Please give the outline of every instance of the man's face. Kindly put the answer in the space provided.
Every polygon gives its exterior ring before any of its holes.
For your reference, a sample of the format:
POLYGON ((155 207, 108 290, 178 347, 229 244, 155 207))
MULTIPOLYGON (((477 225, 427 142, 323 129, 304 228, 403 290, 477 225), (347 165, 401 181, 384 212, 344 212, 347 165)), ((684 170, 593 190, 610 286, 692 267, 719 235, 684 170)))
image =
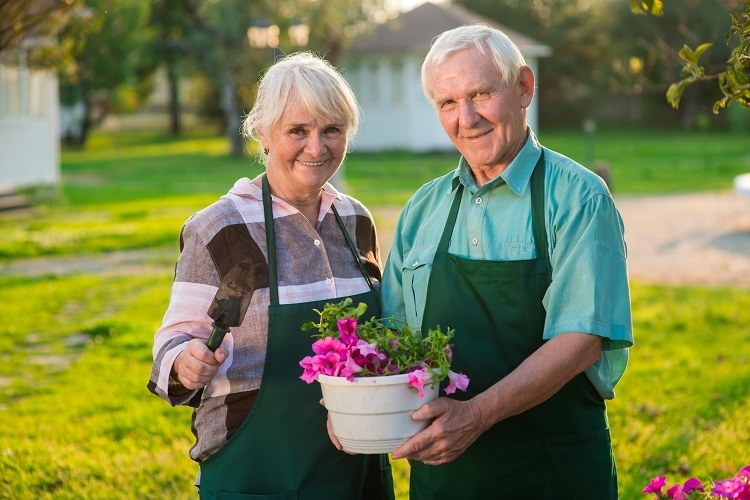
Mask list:
POLYGON ((485 182, 503 171, 510 163, 523 146, 526 136, 526 126, 525 111, 532 99, 534 82, 533 75, 529 68, 522 69, 518 84, 509 86, 504 84, 491 60, 476 49, 464 49, 451 54, 441 64, 433 66, 428 73, 428 85, 442 125, 452 142, 470 165, 480 186, 485 182))

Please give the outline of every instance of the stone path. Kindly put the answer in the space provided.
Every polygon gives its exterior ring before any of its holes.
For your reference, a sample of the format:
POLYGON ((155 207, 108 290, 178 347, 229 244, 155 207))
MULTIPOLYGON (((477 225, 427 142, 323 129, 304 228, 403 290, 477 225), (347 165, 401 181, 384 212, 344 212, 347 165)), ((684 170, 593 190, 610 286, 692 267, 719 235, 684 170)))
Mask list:
POLYGON ((750 197, 742 197, 730 192, 719 192, 655 197, 616 197, 616 203, 624 220, 628 250, 629 276, 643 282, 678 284, 734 285, 750 288, 750 197))

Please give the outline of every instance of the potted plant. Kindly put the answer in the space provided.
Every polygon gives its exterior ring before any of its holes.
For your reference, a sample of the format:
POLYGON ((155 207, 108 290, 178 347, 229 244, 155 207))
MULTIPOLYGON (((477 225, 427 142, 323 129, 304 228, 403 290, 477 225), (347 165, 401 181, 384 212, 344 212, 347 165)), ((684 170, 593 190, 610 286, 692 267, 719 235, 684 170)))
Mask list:
POLYGON ((383 453, 392 451, 407 439, 426 427, 427 423, 412 420, 408 414, 423 404, 437 398, 440 382, 448 378, 450 383, 443 389, 447 395, 458 390, 466 390, 469 380, 467 376, 450 370, 452 354, 450 341, 455 333, 449 328, 445 333, 438 327, 423 333, 391 318, 360 320, 368 308, 363 302, 353 307, 351 298, 339 302, 325 304, 322 311, 315 310, 321 320, 302 325, 302 331, 318 330, 311 337, 318 339, 311 345, 314 355, 303 358, 299 364, 304 369, 300 378, 309 384, 317 380, 321 386, 325 406, 329 412, 332 429, 346 451, 357 453, 383 453))

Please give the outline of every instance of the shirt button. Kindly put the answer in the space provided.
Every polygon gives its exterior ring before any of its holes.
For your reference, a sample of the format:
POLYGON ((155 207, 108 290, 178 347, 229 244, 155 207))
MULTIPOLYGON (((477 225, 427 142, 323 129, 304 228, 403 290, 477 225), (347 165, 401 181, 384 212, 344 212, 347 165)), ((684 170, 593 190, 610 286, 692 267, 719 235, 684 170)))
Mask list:
POLYGON ((482 203, 482 201, 483 201, 481 197, 478 197, 475 199, 475 203, 478 205, 482 203))
POLYGON ((315 239, 314 241, 314 245, 316 246, 320 246, 320 242, 321 243, 319 239, 315 239))
POLYGON ((413 267, 417 267, 419 263, 416 259, 413 263, 413 267))
POLYGON ((472 240, 473 245, 477 245, 479 240, 477 239, 479 238, 474 237, 472 240))
POLYGON ((332 280, 333 279, 330 278, 326 279, 326 283, 327 285, 331 285, 332 284, 332 280))

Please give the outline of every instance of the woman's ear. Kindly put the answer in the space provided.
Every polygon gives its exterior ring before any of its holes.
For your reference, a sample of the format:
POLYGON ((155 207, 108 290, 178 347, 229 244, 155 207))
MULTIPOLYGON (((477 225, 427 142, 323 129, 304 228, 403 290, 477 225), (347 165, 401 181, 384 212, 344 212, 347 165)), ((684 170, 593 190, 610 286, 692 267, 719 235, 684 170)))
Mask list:
POLYGON ((519 78, 518 82, 521 100, 521 103, 524 109, 530 105, 535 91, 535 78, 533 72, 530 67, 524 66, 520 68, 519 78))

